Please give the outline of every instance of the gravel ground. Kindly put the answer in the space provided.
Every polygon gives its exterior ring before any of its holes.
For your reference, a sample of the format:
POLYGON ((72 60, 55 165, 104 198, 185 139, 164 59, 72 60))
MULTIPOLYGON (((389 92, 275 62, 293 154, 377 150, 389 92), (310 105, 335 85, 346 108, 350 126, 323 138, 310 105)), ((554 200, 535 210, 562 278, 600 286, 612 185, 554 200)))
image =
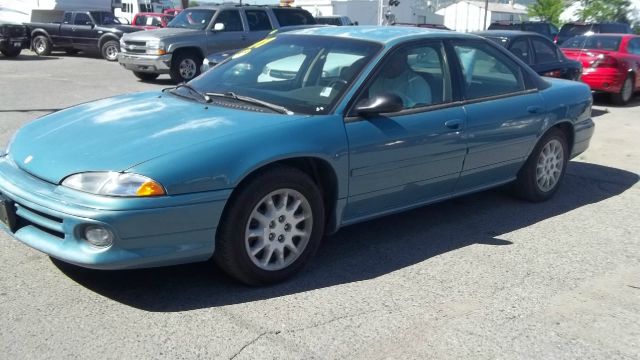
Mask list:
MULTIPOLYGON (((562 187, 554 199, 542 204, 529 204, 513 199, 502 190, 494 190, 348 227, 326 239, 315 259, 304 273, 285 283, 265 288, 249 288, 232 281, 209 263, 146 270, 107 272, 87 270, 67 265, 19 243, 2 232, 0 238, 0 353, 4 359, 43 358, 80 358, 127 359, 154 358, 321 359, 452 358, 600 358, 640 359, 640 229, 638 213, 640 202, 640 98, 627 107, 615 107, 599 96, 593 113, 597 128, 589 150, 570 164, 562 187)), ((154 84, 142 83, 116 64, 95 58, 58 56, 39 58, 26 51, 17 61, 0 58, 0 144, 4 144, 19 126, 58 108, 117 94, 170 86, 163 78, 154 84)))

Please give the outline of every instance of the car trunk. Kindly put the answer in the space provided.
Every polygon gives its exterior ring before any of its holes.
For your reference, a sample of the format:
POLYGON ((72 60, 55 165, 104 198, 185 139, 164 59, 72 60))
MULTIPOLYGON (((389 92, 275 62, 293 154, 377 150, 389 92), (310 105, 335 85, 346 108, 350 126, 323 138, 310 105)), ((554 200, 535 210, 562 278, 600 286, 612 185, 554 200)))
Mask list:
POLYGON ((567 58, 581 62, 583 68, 598 67, 609 66, 613 66, 617 60, 610 55, 615 52, 605 50, 583 49, 571 49, 563 48, 562 51, 567 58))

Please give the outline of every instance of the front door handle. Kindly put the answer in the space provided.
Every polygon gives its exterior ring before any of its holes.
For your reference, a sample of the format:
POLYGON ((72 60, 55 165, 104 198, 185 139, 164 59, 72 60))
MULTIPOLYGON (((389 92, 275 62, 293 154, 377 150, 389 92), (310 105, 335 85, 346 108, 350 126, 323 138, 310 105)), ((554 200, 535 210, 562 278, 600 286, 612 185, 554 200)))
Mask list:
POLYGON ((453 130, 459 130, 461 129, 463 124, 463 120, 459 119, 452 119, 454 120, 449 120, 444 123, 445 127, 446 127, 453 130))

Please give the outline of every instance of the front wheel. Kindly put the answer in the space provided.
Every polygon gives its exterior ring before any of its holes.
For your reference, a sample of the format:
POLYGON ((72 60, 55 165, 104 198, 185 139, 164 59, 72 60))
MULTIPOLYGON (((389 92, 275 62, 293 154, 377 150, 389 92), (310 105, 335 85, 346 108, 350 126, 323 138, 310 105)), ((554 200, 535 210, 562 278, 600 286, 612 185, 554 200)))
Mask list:
POLYGON ((183 52, 176 55, 173 59, 170 71, 170 76, 173 81, 177 83, 187 82, 191 80, 200 74, 200 66, 202 63, 202 58, 196 55, 187 52, 183 52))
POLYGON ((549 131, 538 143, 518 174, 517 179, 514 184, 514 188, 516 195, 526 200, 534 202, 539 202, 547 200, 552 197, 557 190, 560 184, 565 172, 569 157, 569 151, 566 138, 563 132, 555 128, 549 131))
POLYGON ((226 272, 243 283, 250 285, 263 285, 283 280, 297 273, 314 255, 321 241, 324 229, 324 208, 321 194, 314 182, 307 174, 291 167, 279 166, 270 169, 257 176, 241 187, 231 199, 218 228, 214 260, 226 272))
POLYGON ((101 52, 103 58, 108 61, 116 61, 118 57, 118 55, 120 51, 119 43, 117 41, 113 40, 108 40, 110 41, 107 41, 102 45, 101 52))
POLYGON ((143 81, 151 81, 156 79, 157 77, 158 79, 159 74, 151 73, 139 72, 135 72, 134 70, 133 74, 138 78, 143 81))
POLYGON ((21 52, 21 47, 8 47, 0 52, 7 57, 14 58, 18 56, 21 52))
POLYGON ((48 38, 43 35, 39 35, 34 38, 33 39, 32 43, 32 47, 35 53, 40 56, 46 56, 50 55, 52 49, 52 45, 48 38))
POLYGON ((630 73, 626 78, 621 89, 619 93, 612 94, 612 101, 617 105, 626 105, 630 101, 632 97, 634 92, 633 85, 633 79, 630 73))

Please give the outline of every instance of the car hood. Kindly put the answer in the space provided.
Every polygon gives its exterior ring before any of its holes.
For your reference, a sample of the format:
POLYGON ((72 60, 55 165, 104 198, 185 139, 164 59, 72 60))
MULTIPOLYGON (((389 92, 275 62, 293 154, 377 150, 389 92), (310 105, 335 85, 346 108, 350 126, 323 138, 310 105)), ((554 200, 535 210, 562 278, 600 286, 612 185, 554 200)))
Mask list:
POLYGON ((129 34, 126 36, 126 40, 135 41, 161 40, 176 37, 195 34, 203 32, 201 30, 197 30, 181 28, 160 28, 162 29, 150 30, 129 34))
POLYGON ((67 175, 89 171, 123 171, 157 157, 207 141, 242 132, 280 124, 287 121, 293 121, 303 116, 251 112, 204 104, 165 93, 152 92, 123 95, 80 105, 48 115, 24 126, 19 130, 10 146, 9 156, 19 167, 35 176, 52 183, 60 183, 67 175))
POLYGON ((113 29, 120 32, 125 33, 131 33, 141 31, 142 29, 134 27, 135 26, 125 25, 100 25, 100 27, 108 29, 113 29))

